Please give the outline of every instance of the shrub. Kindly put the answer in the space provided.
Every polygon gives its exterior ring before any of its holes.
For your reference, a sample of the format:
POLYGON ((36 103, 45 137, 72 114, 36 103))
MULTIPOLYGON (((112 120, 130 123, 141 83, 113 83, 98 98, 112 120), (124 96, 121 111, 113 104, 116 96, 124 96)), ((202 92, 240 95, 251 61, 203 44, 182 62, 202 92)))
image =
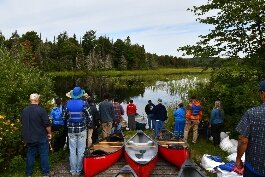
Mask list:
POLYGON ((48 106, 46 103, 50 100, 53 95, 53 84, 51 79, 45 74, 41 72, 37 69, 28 67, 22 63, 23 51, 19 50, 15 52, 11 52, 4 48, 0 46, 0 81, 0 90, 1 94, 0 99, 0 117, 0 155, 0 170, 4 169, 8 166, 11 159, 19 154, 24 154, 24 143, 22 143, 21 135, 21 131, 20 114, 22 110, 25 106, 29 104, 29 95, 32 93, 37 93, 41 94, 42 103, 44 103, 44 107, 48 106))

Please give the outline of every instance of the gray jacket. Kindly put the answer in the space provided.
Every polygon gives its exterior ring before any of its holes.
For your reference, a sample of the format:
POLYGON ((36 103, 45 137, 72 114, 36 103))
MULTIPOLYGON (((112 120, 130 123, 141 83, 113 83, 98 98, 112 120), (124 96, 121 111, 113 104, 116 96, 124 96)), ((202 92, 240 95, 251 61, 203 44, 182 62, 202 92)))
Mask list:
POLYGON ((113 122, 113 121, 115 117, 114 108, 112 103, 108 100, 105 100, 99 104, 99 113, 100 119, 102 123, 113 122))

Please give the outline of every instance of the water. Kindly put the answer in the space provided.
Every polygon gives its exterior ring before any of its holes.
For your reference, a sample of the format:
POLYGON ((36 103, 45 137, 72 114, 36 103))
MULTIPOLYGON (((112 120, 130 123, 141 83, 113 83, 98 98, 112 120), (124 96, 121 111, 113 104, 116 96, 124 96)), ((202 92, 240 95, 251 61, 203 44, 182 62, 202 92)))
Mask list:
MULTIPOLYGON (((130 78, 124 77, 90 77, 76 78, 72 77, 64 78, 59 77, 55 79, 56 87, 56 94, 62 98, 66 98, 65 94, 71 90, 74 85, 78 85, 84 89, 88 94, 93 96, 97 104, 103 100, 103 93, 108 92, 114 97, 118 97, 125 111, 126 111, 127 102, 131 99, 133 100, 137 107, 137 113, 142 116, 146 117, 144 109, 148 101, 151 100, 156 106, 158 98, 161 98, 164 105, 169 106, 176 105, 188 99, 188 90, 195 87, 200 82, 207 82, 207 77, 200 77, 192 75, 180 75, 175 78, 171 79, 163 80, 157 80, 154 75, 151 81, 150 78, 140 77, 134 77, 130 78)), ((124 117, 127 118, 126 114, 124 117)))

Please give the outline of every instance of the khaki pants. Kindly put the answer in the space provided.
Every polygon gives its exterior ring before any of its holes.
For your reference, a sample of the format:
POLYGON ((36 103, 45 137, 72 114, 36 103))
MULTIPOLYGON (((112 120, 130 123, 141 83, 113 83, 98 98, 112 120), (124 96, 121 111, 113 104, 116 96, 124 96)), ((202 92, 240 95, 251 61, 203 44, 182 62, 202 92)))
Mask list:
POLYGON ((187 142, 189 132, 190 128, 194 127, 193 128, 193 138, 192 142, 195 143, 197 142, 198 134, 198 126, 200 122, 199 120, 186 120, 184 131, 184 141, 187 142))
POLYGON ((91 129, 87 129, 87 147, 89 148, 92 144, 92 140, 93 128, 91 129))
POLYGON ((104 138, 108 137, 111 133, 112 126, 112 122, 108 122, 106 123, 102 123, 102 127, 103 131, 102 133, 103 133, 102 137, 104 138))

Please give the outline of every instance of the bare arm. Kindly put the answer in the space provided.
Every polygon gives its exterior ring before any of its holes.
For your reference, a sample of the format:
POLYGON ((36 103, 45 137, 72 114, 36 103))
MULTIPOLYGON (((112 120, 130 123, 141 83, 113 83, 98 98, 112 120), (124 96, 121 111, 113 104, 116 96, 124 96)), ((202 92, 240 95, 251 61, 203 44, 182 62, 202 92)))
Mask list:
POLYGON ((246 150, 248 146, 249 140, 247 139, 249 138, 241 135, 239 135, 238 145, 237 152, 236 163, 236 167, 241 168, 243 168, 243 163, 241 159, 246 150))
POLYGON ((52 135, 51 126, 47 126, 49 127, 46 127, 46 129, 48 136, 49 141, 52 137, 52 135))

